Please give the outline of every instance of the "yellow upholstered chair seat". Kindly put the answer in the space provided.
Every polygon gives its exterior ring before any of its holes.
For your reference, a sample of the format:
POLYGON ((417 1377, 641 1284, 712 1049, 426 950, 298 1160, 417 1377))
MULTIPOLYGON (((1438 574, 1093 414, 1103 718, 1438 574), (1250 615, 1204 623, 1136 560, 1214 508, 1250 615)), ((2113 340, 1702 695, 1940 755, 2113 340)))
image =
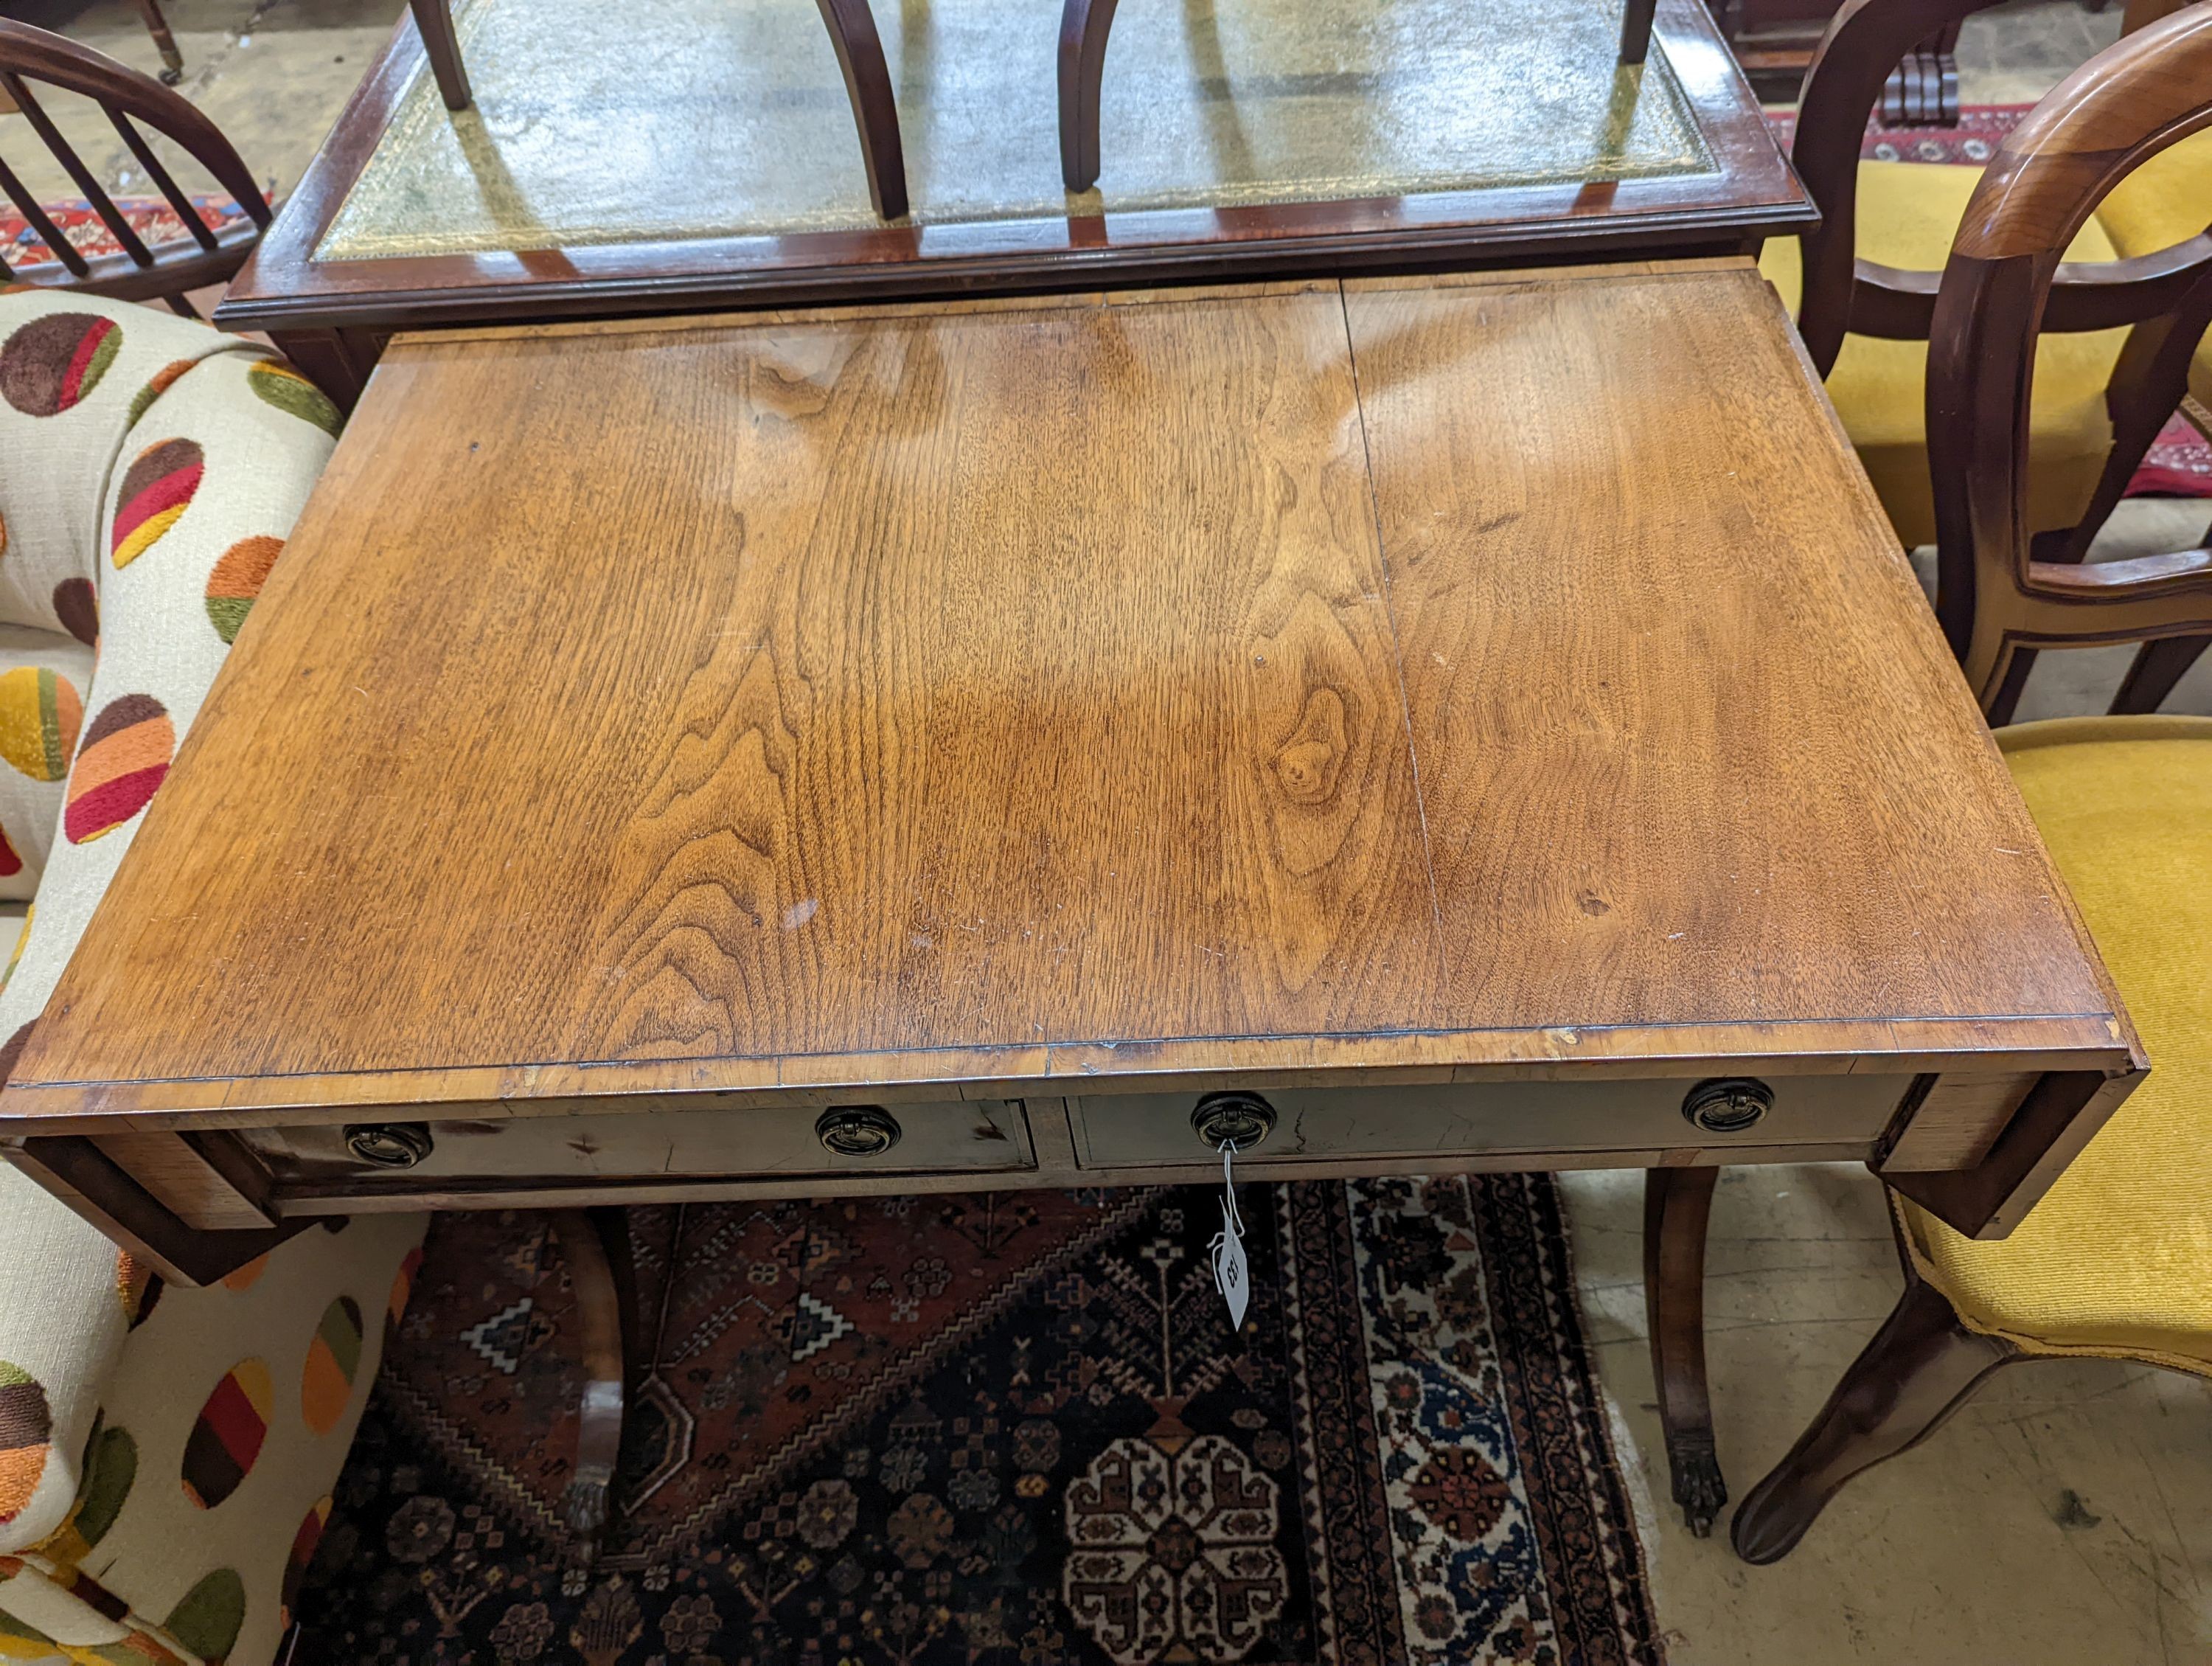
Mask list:
POLYGON ((2151 1072, 2008 1238, 1968 1240, 1905 1200, 1896 1200, 1908 1254, 1972 1329, 2003 1336, 2033 1353, 2120 1356, 2212 1374, 2212 719, 2185 716, 2086 717, 2018 726, 1996 736, 2019 787, 2104 956, 2153 1063, 2151 1072))
MULTIPOLYGON (((1828 392, 1902 541, 1907 547, 1934 543, 1936 532, 1924 424, 1926 343, 1883 340, 1849 335, 1827 381, 1828 392)), ((2071 526, 2081 518, 2103 466, 2112 434, 2103 397, 2126 332, 2119 331, 2045 336, 2039 343, 2032 408, 2032 443, 2027 511, 2033 531, 2071 526)), ((1856 249, 1859 258, 1904 270, 1936 271, 1944 265, 1979 171, 1961 166, 1868 161, 1858 172, 1856 249)), ((1800 245, 1790 238, 1769 240, 1761 253, 1760 268, 1794 316, 1800 295, 1800 245)), ((2070 260, 2111 260, 2116 253, 2100 222, 2093 220, 2069 248, 2070 260)))
MULTIPOLYGON (((2212 228, 2212 129, 2191 136, 2151 157, 2121 182, 2099 206, 2096 216, 2117 254, 2130 258, 2156 252, 2212 228)), ((2212 337, 2192 361, 2191 392, 2198 403, 2212 408, 2212 337)))

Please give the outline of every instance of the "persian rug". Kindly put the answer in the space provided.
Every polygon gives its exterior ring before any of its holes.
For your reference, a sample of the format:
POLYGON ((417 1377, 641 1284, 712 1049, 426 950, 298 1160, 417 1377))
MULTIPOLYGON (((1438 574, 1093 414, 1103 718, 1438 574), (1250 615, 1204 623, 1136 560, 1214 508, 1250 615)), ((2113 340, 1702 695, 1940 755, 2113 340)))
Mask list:
POLYGON ((639 1286, 664 1308, 657 1365, 634 1396, 621 1473, 621 1523, 594 1566, 571 1559, 558 1519, 573 1454, 580 1325, 568 1274, 544 1218, 524 1213, 441 1216, 302 1596, 296 1662, 588 1663, 590 1666, 1097 1666, 1237 1662, 1260 1666, 1662 1662, 1629 1502, 1580 1330, 1555 1188, 1541 1175, 1242 1187, 1254 1295, 1240 1334, 1212 1285, 1207 1243, 1221 1223, 1218 1189, 1182 1188, 699 1206, 633 1212, 639 1286))
MULTIPOLYGON (((120 246, 88 200, 69 199, 39 205, 70 244, 87 258, 120 252, 120 246)), ((123 197, 113 199, 126 224, 149 246, 184 239, 191 234, 168 202, 159 198, 123 197)), ((0 202, 0 258, 17 269, 58 263, 51 249, 18 210, 0 202)), ((246 216, 233 198, 222 194, 192 194, 189 198, 211 230, 219 234, 246 216)))
MULTIPOLYGON (((1862 146, 1863 159, 1984 167, 2003 139, 2034 106, 2031 104, 1963 106, 1956 128, 1887 128, 1870 119, 1862 146)), ((2130 483, 2128 496, 2167 496, 2212 498, 2212 440, 2179 412, 2159 434, 2130 483)), ((1786 151, 1794 137, 1797 115, 1793 108, 1766 111, 1768 125, 1786 151)))

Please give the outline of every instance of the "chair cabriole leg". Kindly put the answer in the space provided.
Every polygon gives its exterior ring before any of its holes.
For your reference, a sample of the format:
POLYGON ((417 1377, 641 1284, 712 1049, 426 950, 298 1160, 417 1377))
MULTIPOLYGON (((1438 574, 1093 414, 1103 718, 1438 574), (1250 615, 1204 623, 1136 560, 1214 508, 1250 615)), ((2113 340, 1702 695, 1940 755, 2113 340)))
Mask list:
POLYGON ((1783 1462, 1753 1488, 1735 1513, 1730 1536, 1738 1556, 1753 1564, 1771 1564, 1790 1553, 1835 1493, 1853 1476, 1917 1444, 1944 1421, 1990 1371, 2021 1356, 2011 1343, 1966 1329, 1948 1301, 1931 1286, 1910 1274, 1907 1288, 1876 1335, 1847 1371, 1827 1402, 1783 1462))

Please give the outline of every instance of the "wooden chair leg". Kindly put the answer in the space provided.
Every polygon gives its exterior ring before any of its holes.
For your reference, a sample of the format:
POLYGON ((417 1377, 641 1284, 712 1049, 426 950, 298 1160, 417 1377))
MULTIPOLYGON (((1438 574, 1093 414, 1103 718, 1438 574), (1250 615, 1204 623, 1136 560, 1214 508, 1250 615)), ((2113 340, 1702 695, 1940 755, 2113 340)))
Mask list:
POLYGON ((1911 1448, 1934 1431, 1993 1370, 2021 1356, 2013 1344, 1966 1329, 1946 1298, 1929 1285, 1909 1275, 1908 1287, 1881 1328, 1846 1372, 1820 1412, 1789 1454, 1743 1500, 1731 1523, 1731 1541, 1741 1559, 1759 1566, 1776 1561, 1793 1549, 1826 1504, 1847 1481, 1870 1467, 1911 1448))
POLYGON ((137 0, 137 3, 164 65, 158 78, 165 84, 173 86, 181 81, 183 64, 180 52, 167 21, 159 0, 137 0))
POLYGON ((552 1222, 576 1294, 583 1329, 582 1349, 587 1377, 580 1399, 575 1465, 563 1504, 573 1549, 587 1560, 612 1520, 615 1506, 614 1489, 624 1416, 627 1339, 631 1325, 625 1313, 634 1304, 614 1266, 618 1258, 626 1271, 630 1262, 622 1210, 554 1211, 552 1222), (614 1237, 617 1256, 610 1256, 609 1237, 614 1237))
POLYGON ((1656 10, 1656 0, 1626 0, 1618 61, 1624 65, 1640 65, 1646 61, 1656 10))
MULTIPOLYGON (((1103 62, 1117 0, 1065 0, 1058 52, 1060 139, 1064 184, 1069 192, 1086 192, 1094 185, 1100 171, 1100 102, 1103 62)), ((1631 0, 1631 4, 1644 3, 1648 7, 1654 0, 1631 0)))
POLYGON ((1705 1247, 1711 1203, 1718 1177, 1717 1167, 1647 1170, 1644 1242, 1645 1293, 1653 1370, 1674 1500, 1694 1535, 1706 1536, 1729 1495, 1717 1461, 1706 1374, 1703 1309, 1705 1247))
POLYGON ((1995 696, 1986 706, 1986 718, 1990 728, 2001 727, 2011 723, 2039 651, 2031 648, 2015 648, 2007 666, 2004 678, 1995 696))
POLYGON ((460 53, 451 11, 451 0, 410 0, 410 8, 444 103, 451 111, 466 109, 471 102, 471 90, 460 53))
POLYGON ((2109 707, 2111 714, 2129 714, 2154 713, 2209 646, 2212 646, 2212 637, 2176 637, 2143 643, 2109 707))
POLYGON ((891 221, 907 216, 909 205, 896 103, 889 70, 867 0, 817 0, 818 9, 833 43, 854 115, 872 202, 879 217, 891 221))

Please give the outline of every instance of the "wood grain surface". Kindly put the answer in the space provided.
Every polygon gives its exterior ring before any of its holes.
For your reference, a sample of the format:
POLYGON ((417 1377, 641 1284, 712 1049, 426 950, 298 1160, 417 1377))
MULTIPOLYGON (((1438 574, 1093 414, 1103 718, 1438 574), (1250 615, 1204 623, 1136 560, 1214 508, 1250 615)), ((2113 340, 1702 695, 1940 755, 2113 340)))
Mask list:
POLYGON ((1209 1080, 1338 1085, 1520 1076, 2130 1067, 2134 1040, 1911 578, 1770 292, 1747 264, 1671 273, 1635 269, 1120 297, 826 319, 436 335, 393 345, 3 1097, 10 1131, 338 1120, 367 1105, 474 1116, 562 1110, 605 1094, 692 1093, 702 1103, 813 1104, 848 1085, 942 1098, 1085 1078, 1094 1092, 1209 1080))

